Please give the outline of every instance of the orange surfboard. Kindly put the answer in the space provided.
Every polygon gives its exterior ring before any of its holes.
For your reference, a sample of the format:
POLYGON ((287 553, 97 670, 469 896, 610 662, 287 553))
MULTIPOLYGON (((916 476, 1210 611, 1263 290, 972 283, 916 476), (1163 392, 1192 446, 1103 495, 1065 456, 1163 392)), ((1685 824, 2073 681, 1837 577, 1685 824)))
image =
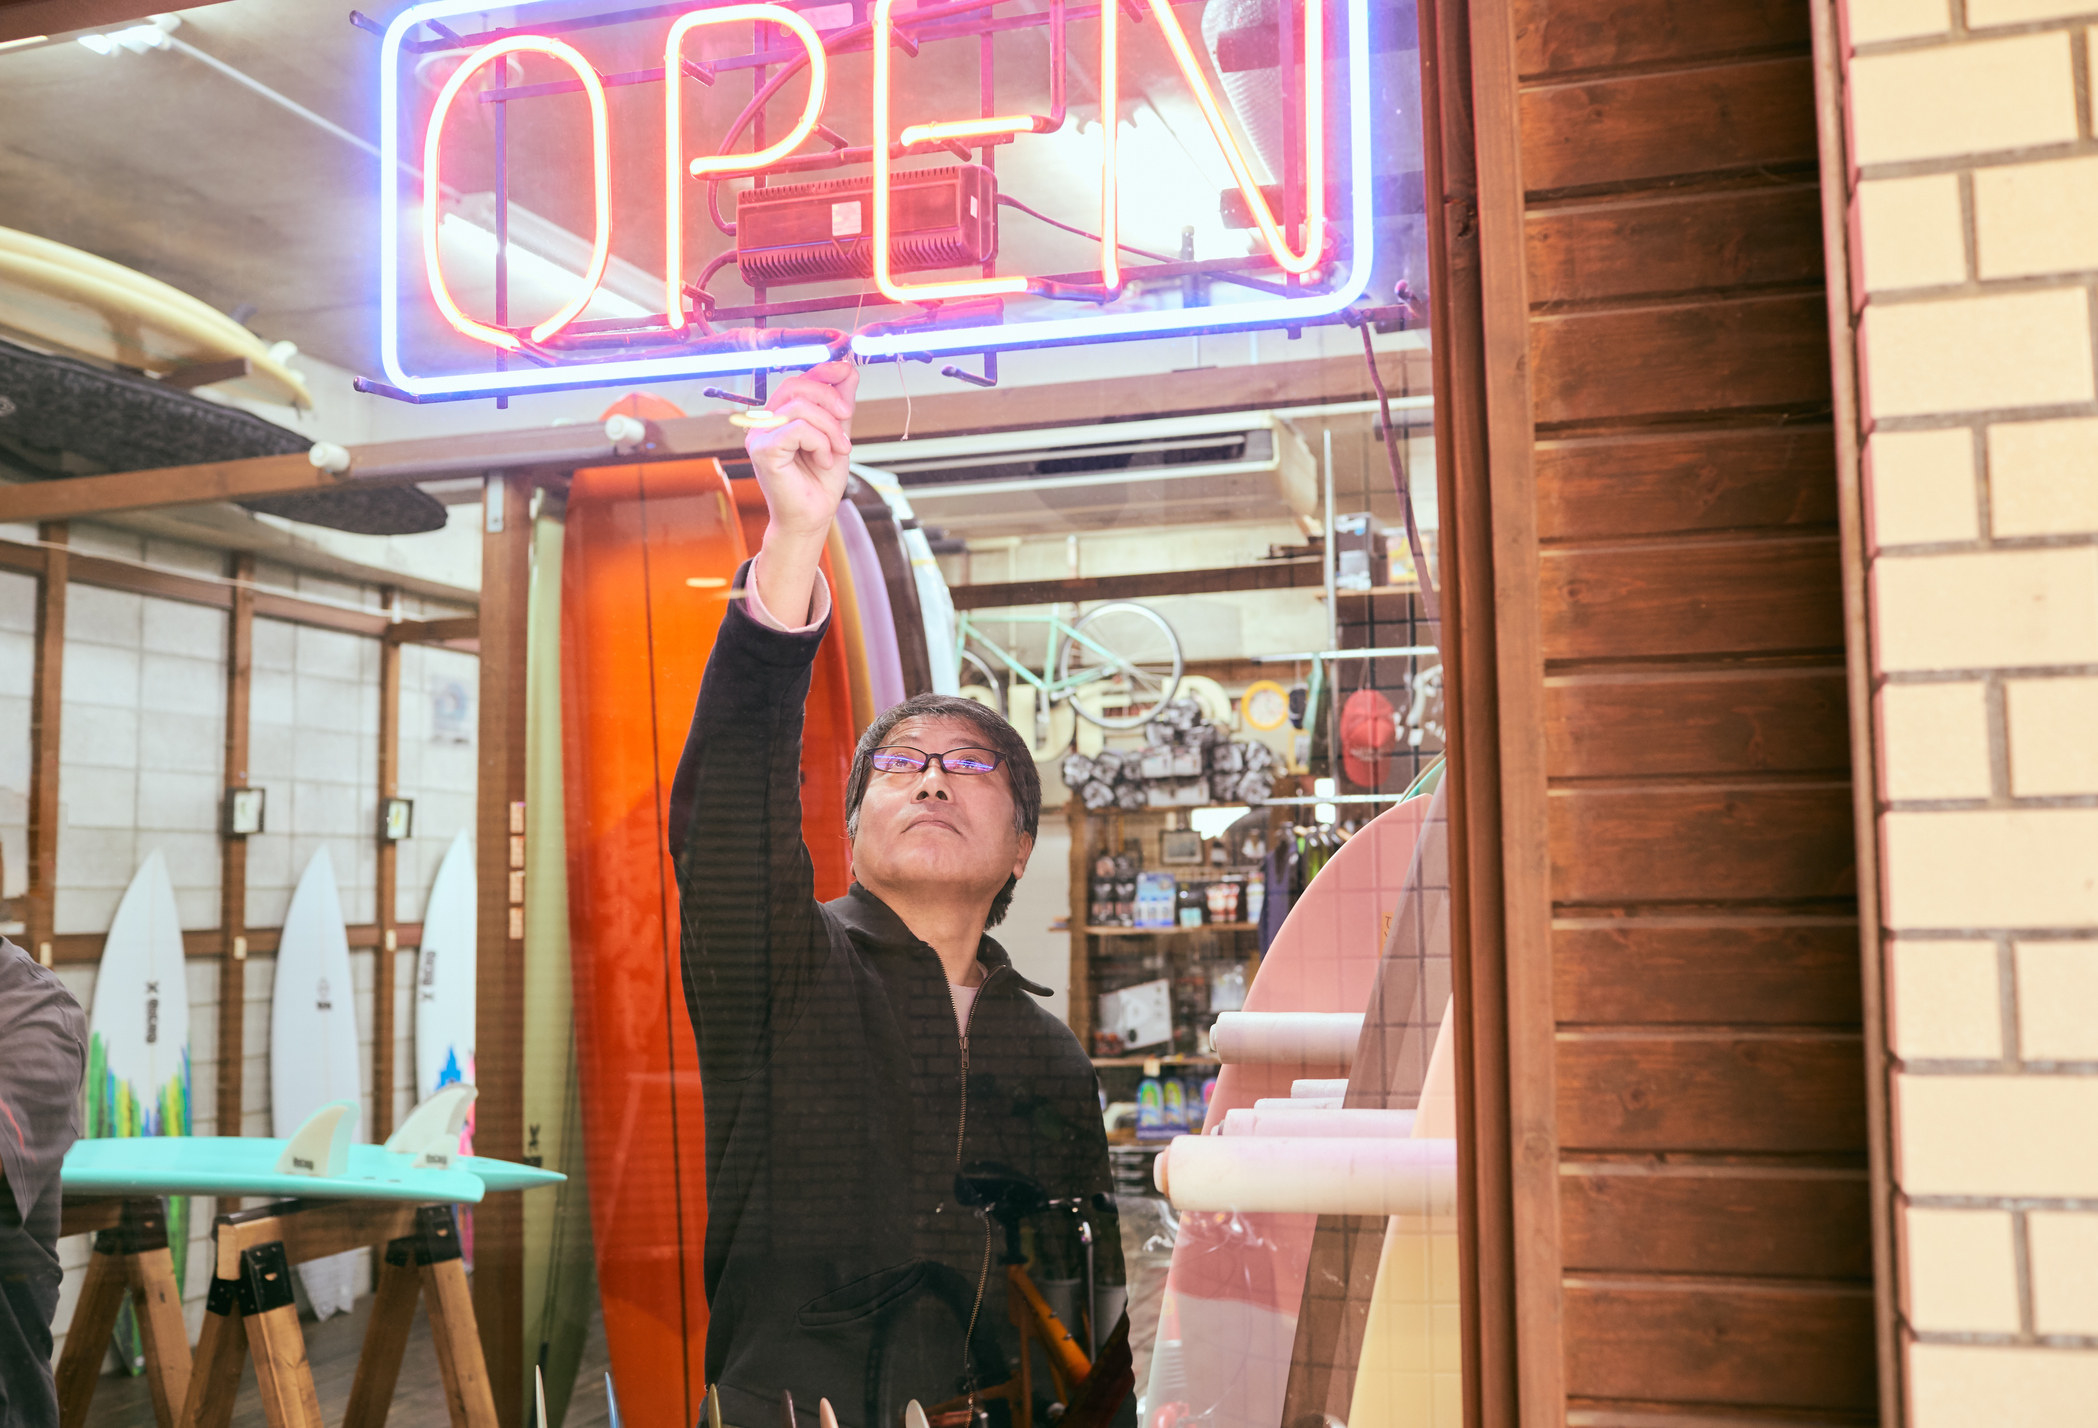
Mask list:
POLYGON ((623 1415, 639 1425, 696 1423, 705 1389, 706 1302, 702 1269, 706 1216, 703 1107, 696 1050, 682 992, 677 892, 665 832, 670 794, 705 663, 728 605, 732 576, 745 555, 743 534, 719 463, 694 461, 579 470, 570 491, 563 570, 563 725, 577 1055, 599 1281, 608 1347, 623 1415))

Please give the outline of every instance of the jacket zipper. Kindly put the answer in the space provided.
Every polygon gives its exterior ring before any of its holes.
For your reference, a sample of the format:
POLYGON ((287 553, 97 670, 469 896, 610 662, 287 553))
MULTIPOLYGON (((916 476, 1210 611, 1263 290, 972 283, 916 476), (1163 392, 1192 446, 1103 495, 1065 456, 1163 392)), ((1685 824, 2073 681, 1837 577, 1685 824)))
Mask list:
MULTIPOLYGON (((1005 968, 993 967, 979 986, 964 1022, 961 1038, 961 1088, 955 1162, 957 1174, 962 1170, 967 1126, 971 1037, 974 1018, 985 993, 1005 968)), ((985 1297, 993 1243, 993 1226, 987 1213, 984 1217, 984 1243, 979 1278, 963 1344, 963 1376, 967 1389, 973 1422, 977 1390, 972 1351, 973 1335, 985 1297)))

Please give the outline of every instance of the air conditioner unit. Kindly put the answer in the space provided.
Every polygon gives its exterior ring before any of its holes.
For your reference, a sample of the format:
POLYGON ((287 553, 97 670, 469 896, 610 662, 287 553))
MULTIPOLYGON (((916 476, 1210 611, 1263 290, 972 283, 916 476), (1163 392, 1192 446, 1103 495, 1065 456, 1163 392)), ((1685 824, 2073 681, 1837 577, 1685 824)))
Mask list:
POLYGON ((922 522, 962 536, 972 532, 1019 534, 1142 525, 1203 524, 1293 517, 1311 522, 1320 510, 1317 465, 1309 447, 1287 422, 1264 411, 1156 419, 1041 430, 855 445, 855 459, 896 475, 922 522))

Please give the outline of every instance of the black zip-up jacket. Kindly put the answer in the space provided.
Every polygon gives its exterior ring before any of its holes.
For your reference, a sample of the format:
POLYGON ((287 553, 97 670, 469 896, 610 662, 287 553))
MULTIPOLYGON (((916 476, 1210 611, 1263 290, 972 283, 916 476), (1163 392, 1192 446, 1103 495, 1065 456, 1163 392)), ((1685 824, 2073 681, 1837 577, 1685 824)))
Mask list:
MULTIPOLYGON (((909 1398, 929 1405, 1007 1377, 1003 1236, 955 1197, 959 1164, 997 1161, 1039 1179, 1052 1197, 1087 1196, 1111 1189, 1095 1072, 1072 1033, 1039 1003, 1049 990, 1023 978, 988 936, 977 954, 988 970, 961 1037, 941 962, 879 898, 855 884, 844 898, 818 904, 802 830, 799 790, 802 715, 821 632, 784 633, 759 624, 733 599, 710 658, 673 792, 669 829, 680 888, 684 984, 703 1076, 708 1197, 705 1274, 710 1309, 706 1367, 731 1425, 773 1424, 785 1388, 806 1416, 827 1396, 846 1428, 895 1428, 909 1398)), ((1095 1212, 1096 1274, 1105 1285, 1123 1282, 1115 1217, 1095 1212)), ((1070 1216, 1049 1214, 1036 1229, 1042 1245, 1070 1232, 1070 1216)))

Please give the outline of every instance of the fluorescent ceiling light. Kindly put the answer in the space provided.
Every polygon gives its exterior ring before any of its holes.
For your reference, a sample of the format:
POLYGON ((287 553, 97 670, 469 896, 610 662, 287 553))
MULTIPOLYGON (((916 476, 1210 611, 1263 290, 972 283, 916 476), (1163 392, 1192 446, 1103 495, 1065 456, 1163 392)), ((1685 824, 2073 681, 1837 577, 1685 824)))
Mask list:
MULTIPOLYGON (((507 213, 513 284, 517 278, 517 261, 522 251, 560 270, 569 285, 560 290, 570 294, 591 262, 592 242, 561 225, 511 201, 507 213)), ((664 291, 664 280, 615 255, 609 259, 591 312, 595 316, 644 316, 659 310, 664 291)), ((445 203, 447 219, 459 218, 486 234, 491 262, 498 205, 492 192, 466 194, 445 203)))
POLYGON ((181 24, 180 16, 172 14, 160 14, 143 23, 112 31, 78 35, 78 43, 99 55, 109 55, 121 48, 135 54, 142 54, 149 50, 169 48, 169 34, 181 24))
MULTIPOLYGON (((462 302, 472 301, 477 309, 492 311, 497 243, 495 233, 453 211, 444 214, 439 229, 440 254, 446 266, 446 281, 462 302)), ((583 281, 581 273, 522 244, 513 225, 508 252, 509 297, 512 313, 550 310, 570 300, 583 281)), ((586 319, 613 318, 640 319, 653 310, 601 285, 581 315, 586 319)))

